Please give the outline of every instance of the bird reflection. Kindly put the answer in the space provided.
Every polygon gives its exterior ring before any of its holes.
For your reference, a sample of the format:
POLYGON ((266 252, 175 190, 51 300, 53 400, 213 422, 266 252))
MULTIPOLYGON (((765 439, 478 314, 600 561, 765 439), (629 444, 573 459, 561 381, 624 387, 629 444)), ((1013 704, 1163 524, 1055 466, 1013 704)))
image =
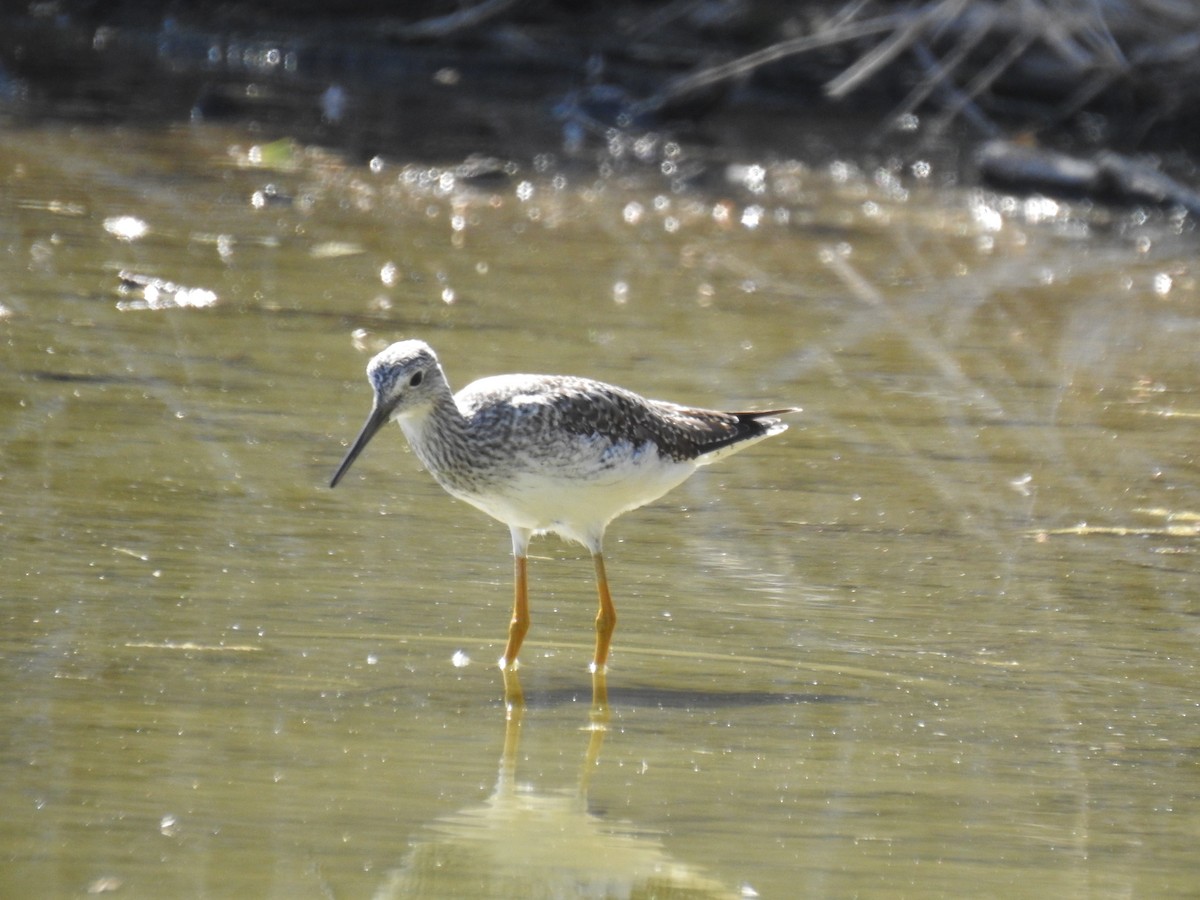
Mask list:
POLYGON ((417 897, 540 898, 586 896, 621 897, 686 896, 690 898, 733 898, 744 895, 671 858, 656 836, 628 822, 608 820, 587 810, 588 781, 597 764, 611 718, 604 673, 594 673, 592 704, 586 729, 588 737, 578 786, 575 790, 544 792, 515 780, 519 741, 525 710, 524 695, 515 669, 505 672, 506 715, 504 745, 495 788, 488 800, 436 819, 416 841, 402 866, 393 872, 375 894, 376 899, 417 897))

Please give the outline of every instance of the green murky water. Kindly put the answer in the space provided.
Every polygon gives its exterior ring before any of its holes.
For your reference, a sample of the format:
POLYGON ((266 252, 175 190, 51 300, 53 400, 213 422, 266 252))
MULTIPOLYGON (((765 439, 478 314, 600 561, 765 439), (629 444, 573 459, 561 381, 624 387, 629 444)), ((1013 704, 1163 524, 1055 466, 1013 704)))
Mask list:
POLYGON ((215 130, 111 131, 46 127, 8 134, 0 155, 0 564, 0 845, 5 896, 542 896, 628 896, 1164 895, 1193 892, 1200 797, 1197 666, 1200 367, 1194 236, 1164 223, 1081 221, 1060 207, 941 192, 915 177, 780 167, 713 194, 670 194, 651 182, 587 181, 551 166, 477 189, 389 163, 376 170, 282 148, 274 167, 256 162, 253 136, 215 130), (668 399, 718 406, 803 405, 790 432, 712 468, 609 530, 609 571, 620 616, 609 680, 609 730, 589 731, 592 570, 582 550, 542 540, 531 564, 533 627, 522 659, 528 710, 507 724, 497 669, 511 593, 507 530, 440 492, 394 432, 378 438, 337 492, 325 484, 367 410, 366 353, 402 335, 433 343, 456 387, 493 372, 533 370, 587 374, 668 399))

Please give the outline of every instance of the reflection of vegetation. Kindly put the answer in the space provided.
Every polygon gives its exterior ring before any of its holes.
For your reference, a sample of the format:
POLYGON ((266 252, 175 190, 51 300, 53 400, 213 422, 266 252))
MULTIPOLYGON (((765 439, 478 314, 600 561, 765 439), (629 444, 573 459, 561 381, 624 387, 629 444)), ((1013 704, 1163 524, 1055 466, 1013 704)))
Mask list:
MULTIPOLYGON (((919 114, 933 133, 959 121, 986 135, 1067 125, 1091 143, 1139 145, 1160 125, 1174 127, 1173 140, 1194 143, 1200 96, 1200 5, 1158 0, 937 0, 905 4, 876 0, 817 0, 799 5, 768 0, 568 4, 532 4, 510 0, 392 5, 383 2, 275 4, 178 2, 140 5, 142 21, 123 6, 66 0, 25 6, 35 12, 0 18, 0 99, 59 92, 89 64, 107 68, 116 81, 122 68, 142 68, 141 91, 125 93, 146 112, 145 68, 176 78, 201 74, 205 83, 191 110, 205 117, 250 113, 271 93, 294 124, 321 105, 326 122, 340 122, 346 112, 371 106, 373 93, 419 96, 440 106, 474 94, 474 114, 483 124, 503 111, 480 114, 480 95, 519 76, 540 95, 545 119, 558 98, 572 97, 573 116, 606 126, 703 118, 715 108, 771 95, 773 110, 782 102, 802 114, 816 101, 877 108, 884 127, 910 130, 919 114)), ((452 117, 441 126, 449 133, 458 126, 452 117)))
POLYGON ((1139 135, 1159 121, 1189 117, 1200 104, 1200 90, 1196 86, 1199 9, 1192 5, 1167 5, 1136 0, 1046 2, 1037 0, 973 3, 968 0, 934 0, 899 10, 891 3, 809 4, 807 22, 784 16, 780 21, 798 33, 730 61, 691 72, 660 90, 651 103, 660 104, 701 88, 785 62, 824 71, 823 92, 831 99, 842 99, 871 87, 886 92, 905 84, 907 91, 890 120, 902 128, 910 115, 925 107, 937 111, 937 128, 961 117, 986 134, 1000 131, 992 118, 998 114, 1027 126, 1063 122, 1092 106, 1118 108, 1131 118, 1139 135))

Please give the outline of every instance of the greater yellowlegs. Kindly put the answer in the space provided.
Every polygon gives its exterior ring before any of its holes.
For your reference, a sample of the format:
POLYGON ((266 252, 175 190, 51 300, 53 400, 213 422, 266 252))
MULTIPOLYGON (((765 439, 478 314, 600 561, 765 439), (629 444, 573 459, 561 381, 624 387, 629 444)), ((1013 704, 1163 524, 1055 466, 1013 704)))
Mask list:
POLYGON ((721 412, 647 399, 619 387, 577 377, 514 374, 482 378, 453 395, 433 349, 419 339, 394 343, 370 360, 366 372, 374 390, 373 410, 329 483, 334 488, 374 435, 389 421, 397 421, 419 460, 445 490, 509 526, 514 558, 514 608, 501 667, 513 669, 528 628, 527 551, 531 535, 552 532, 585 546, 593 557, 599 598, 593 671, 604 671, 616 618, 605 572, 602 544, 606 528, 616 516, 657 499, 703 466, 787 429, 777 416, 799 410, 791 408, 752 412, 721 412))

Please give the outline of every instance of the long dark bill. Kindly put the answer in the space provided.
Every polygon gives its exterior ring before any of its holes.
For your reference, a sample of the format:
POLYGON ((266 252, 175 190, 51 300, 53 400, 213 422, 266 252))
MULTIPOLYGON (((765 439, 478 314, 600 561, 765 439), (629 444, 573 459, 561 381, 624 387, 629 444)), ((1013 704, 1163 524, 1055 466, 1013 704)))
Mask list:
POLYGON ((389 410, 376 406, 371 413, 331 479, 330 488, 336 487, 340 480, 376 433, 389 421, 389 410))

